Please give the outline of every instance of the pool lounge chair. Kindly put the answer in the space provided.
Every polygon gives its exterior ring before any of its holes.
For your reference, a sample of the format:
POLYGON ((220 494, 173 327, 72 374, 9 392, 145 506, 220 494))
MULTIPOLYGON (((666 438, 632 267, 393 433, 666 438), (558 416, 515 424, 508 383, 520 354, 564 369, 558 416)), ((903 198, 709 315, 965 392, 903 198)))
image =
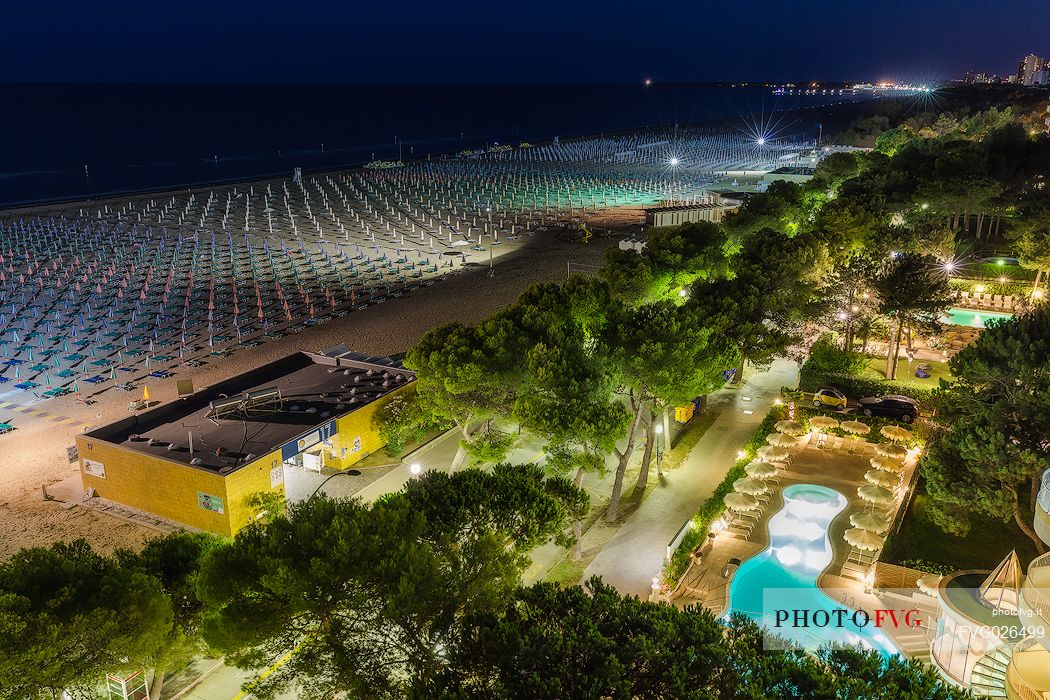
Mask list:
POLYGON ((1002 295, 997 294, 993 296, 992 301, 992 305, 991 305, 993 309, 999 309, 1003 308, 1003 299, 1002 295))
POLYGON ((1006 310, 1013 310, 1014 306, 1014 299, 1013 295, 1004 295, 1004 301, 1003 308, 1006 310))
POLYGON ((960 303, 965 304, 969 303, 970 297, 970 293, 967 291, 959 291, 959 297, 960 303))

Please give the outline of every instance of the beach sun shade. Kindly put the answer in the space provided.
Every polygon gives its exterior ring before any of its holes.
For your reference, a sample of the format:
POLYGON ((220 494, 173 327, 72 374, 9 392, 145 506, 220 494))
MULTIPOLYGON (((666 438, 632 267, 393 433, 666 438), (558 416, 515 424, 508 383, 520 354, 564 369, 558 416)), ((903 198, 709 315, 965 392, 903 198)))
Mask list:
POLYGON ((873 485, 891 489, 896 488, 899 484, 900 480, 899 476, 889 472, 877 469, 873 469, 868 471, 864 474, 864 478, 868 483, 873 485))
POLYGON ((793 446, 797 444, 797 439, 779 432, 775 432, 767 436, 766 440, 768 444, 777 447, 781 447, 785 448, 793 446))
POLYGON ((840 422, 836 419, 826 416, 816 416, 809 421, 811 427, 817 428, 820 430, 825 430, 838 427, 840 422))
POLYGON ((907 449, 900 445, 889 443, 880 443, 876 445, 876 454, 898 460, 902 460, 907 456, 908 452, 907 449))
POLYGON ((852 546, 862 550, 871 551, 877 550, 882 546, 883 540, 877 535, 871 531, 858 528, 854 528, 844 531, 844 540, 852 546))
POLYGON ((866 424, 859 421, 850 420, 848 421, 841 422, 839 427, 846 432, 855 435, 868 435, 871 431, 871 427, 866 424))
POLYGON ((770 445, 762 447, 757 450, 758 457, 764 461, 769 462, 774 462, 786 460, 790 455, 789 451, 783 447, 770 445))
POLYGON ((734 511, 750 511, 759 508, 759 501, 753 496, 742 493, 734 492, 724 496, 723 501, 727 508, 734 511))
POLYGON ((884 533, 889 527, 890 523, 886 516, 866 510, 855 513, 850 516, 850 522, 854 527, 878 533, 884 533))
POLYGON ((904 442, 912 439, 912 433, 908 430, 896 425, 889 425, 881 427, 880 434, 884 437, 895 442, 904 442))
POLYGON ((769 491, 768 487, 763 481, 752 478, 741 478, 734 481, 734 491, 745 494, 756 495, 760 495, 769 491))
POLYGON ((754 461, 745 466, 745 471, 750 477, 757 478, 767 478, 776 474, 777 472, 777 468, 771 464, 759 461, 754 461))
POLYGON ((775 430, 788 435, 796 436, 801 435, 804 431, 802 424, 800 422, 793 420, 784 420, 777 422, 774 426, 775 430))
POLYGON ((903 472, 905 467, 903 463, 899 460, 879 455, 881 456, 872 457, 869 461, 872 467, 876 469, 897 473, 903 472))
POLYGON ((876 505, 887 505, 893 502, 894 498, 893 492, 884 487, 870 485, 866 486, 858 487, 857 491, 859 498, 876 505))

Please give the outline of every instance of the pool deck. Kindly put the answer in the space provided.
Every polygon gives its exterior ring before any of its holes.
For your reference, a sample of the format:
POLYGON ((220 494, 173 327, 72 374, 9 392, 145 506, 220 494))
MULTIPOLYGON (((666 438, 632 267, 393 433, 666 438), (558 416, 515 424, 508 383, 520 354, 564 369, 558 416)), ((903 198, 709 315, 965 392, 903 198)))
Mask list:
MULTIPOLYGON (((792 484, 819 484, 836 490, 847 498, 848 506, 830 523, 829 534, 833 552, 833 560, 818 579, 818 585, 831 598, 870 613, 879 608, 901 609, 914 607, 913 603, 892 594, 866 593, 862 576, 847 566, 852 548, 843 540, 843 532, 852 527, 848 517, 868 506, 857 494, 857 487, 867 485, 863 474, 871 468, 868 460, 875 455, 874 443, 858 441, 854 455, 849 452, 853 440, 829 437, 827 444, 819 449, 811 435, 798 447, 792 448, 792 458, 779 475, 780 481, 748 539, 724 532, 715 537, 710 550, 686 572, 679 587, 672 596, 672 602, 678 605, 701 604, 720 616, 728 606, 728 592, 730 580, 722 577, 721 572, 730 558, 737 558, 742 562, 766 549, 769 543, 768 524, 769 518, 783 507, 782 489, 792 484)), ((882 629, 907 656, 923 658, 928 654, 928 638, 924 629, 900 631, 890 628, 882 629)), ((916 462, 909 458, 903 478, 904 485, 910 483, 916 462)), ((899 498, 894 505, 891 518, 900 504, 899 498)))

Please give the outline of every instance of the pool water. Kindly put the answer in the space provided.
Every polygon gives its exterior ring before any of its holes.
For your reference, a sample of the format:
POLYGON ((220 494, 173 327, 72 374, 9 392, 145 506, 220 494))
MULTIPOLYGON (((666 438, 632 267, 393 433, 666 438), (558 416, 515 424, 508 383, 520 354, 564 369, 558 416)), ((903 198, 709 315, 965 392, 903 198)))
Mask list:
POLYGON ((1008 319, 1013 317, 1013 314, 1009 313, 960 308, 950 308, 945 315, 940 318, 940 322, 952 325, 966 326, 974 328, 985 328, 986 321, 993 320, 1008 319))
POLYGON ((783 489, 784 507, 769 520, 770 546, 741 565, 732 580, 729 592, 729 607, 726 614, 743 613, 771 631, 811 651, 827 643, 851 644, 875 650, 887 657, 899 653, 891 640, 874 626, 860 627, 851 620, 852 611, 817 588, 817 579, 833 558, 828 529, 831 522, 847 505, 847 499, 835 490, 815 484, 794 484, 783 489), (842 608, 842 624, 814 625, 793 627, 790 621, 776 629, 776 610, 803 610, 811 617, 816 613, 831 613, 842 608))

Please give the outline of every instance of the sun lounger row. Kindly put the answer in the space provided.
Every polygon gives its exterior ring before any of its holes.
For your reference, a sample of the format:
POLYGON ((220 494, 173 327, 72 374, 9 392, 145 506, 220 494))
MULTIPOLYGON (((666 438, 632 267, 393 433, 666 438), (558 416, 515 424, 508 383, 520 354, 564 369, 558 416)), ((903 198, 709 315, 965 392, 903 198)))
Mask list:
POLYGON ((1015 296, 983 293, 979 294, 962 291, 959 294, 959 300, 963 305, 971 307, 1012 311, 1015 305, 1015 296))

